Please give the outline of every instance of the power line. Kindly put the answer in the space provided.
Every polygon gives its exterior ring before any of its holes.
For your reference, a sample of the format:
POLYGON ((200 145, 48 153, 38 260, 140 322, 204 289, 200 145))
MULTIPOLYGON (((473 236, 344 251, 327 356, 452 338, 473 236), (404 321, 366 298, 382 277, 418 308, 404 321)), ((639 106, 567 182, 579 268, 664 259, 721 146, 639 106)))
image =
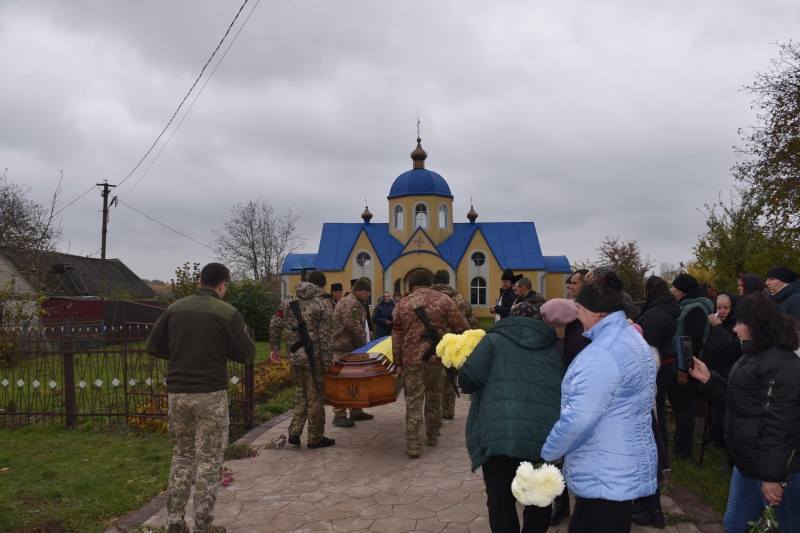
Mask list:
POLYGON ((202 76, 205 70, 210 63, 217 52, 228 35, 231 29, 249 0, 244 0, 244 2, 237 13, 224 35, 222 39, 201 71, 200 74, 186 95, 165 127, 159 135, 156 140, 144 156, 134 168, 118 185, 122 185, 136 170, 151 152, 171 124, 181 108, 202 76))
POLYGON ((137 186, 149 171, 171 140, 186 118, 206 86, 213 76, 217 69, 225 58, 227 54, 257 7, 261 0, 257 0, 253 8, 244 21, 242 25, 237 32, 219 61, 214 68, 204 83, 189 107, 169 137, 150 164, 144 172, 127 193, 123 197, 124 200, 137 186))
POLYGON ((170 227, 163 223, 140 211, 128 204, 121 200, 118 200, 120 204, 122 204, 128 207, 134 211, 147 218, 178 234, 191 240, 199 244, 208 248, 212 248, 206 244, 199 241, 170 227))
POLYGON ((95 185, 91 187, 85 192, 54 214, 53 216, 56 216, 65 210, 83 197, 90 192, 97 186, 95 185))

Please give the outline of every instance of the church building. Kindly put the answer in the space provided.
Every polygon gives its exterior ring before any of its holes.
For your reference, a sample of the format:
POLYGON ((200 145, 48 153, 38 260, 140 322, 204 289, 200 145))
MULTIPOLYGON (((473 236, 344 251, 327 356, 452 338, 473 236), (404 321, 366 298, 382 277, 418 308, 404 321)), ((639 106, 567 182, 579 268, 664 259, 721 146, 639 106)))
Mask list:
POLYGON ((502 273, 507 268, 530 279, 535 290, 543 294, 545 298, 565 297, 565 282, 571 270, 566 256, 543 256, 533 221, 517 222, 477 222, 478 215, 472 207, 466 215, 467 222, 455 222, 452 206, 453 196, 447 183, 441 175, 425 168, 426 154, 418 137, 416 149, 411 153, 414 168, 396 177, 387 197, 389 223, 371 223, 372 213, 365 208, 361 223, 324 223, 318 253, 291 253, 282 264, 281 289, 284 297, 293 291, 301 276, 301 271, 316 269, 325 273, 329 291, 331 283, 341 283, 347 293, 352 278, 367 277, 372 281, 371 304, 375 304, 384 292, 403 293, 409 290, 409 281, 417 269, 426 269, 432 272, 442 269, 450 272, 450 284, 470 301, 477 317, 491 317, 489 307, 499 297, 502 273))

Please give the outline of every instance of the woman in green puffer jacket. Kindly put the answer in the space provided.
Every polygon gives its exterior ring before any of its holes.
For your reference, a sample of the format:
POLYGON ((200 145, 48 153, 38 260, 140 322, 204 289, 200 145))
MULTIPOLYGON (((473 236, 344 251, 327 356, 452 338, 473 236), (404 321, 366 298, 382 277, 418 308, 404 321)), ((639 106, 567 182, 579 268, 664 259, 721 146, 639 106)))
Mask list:
MULTIPOLYGON (((482 467, 487 493, 490 525, 493 532, 520 531, 511 485, 521 461, 540 463, 541 449, 560 414, 561 383, 564 372, 563 364, 555 345, 557 338, 554 330, 543 322, 532 318, 540 315, 532 305, 525 303, 515 307, 509 317, 492 325, 460 370, 459 384, 465 393, 474 393, 466 426, 466 443, 472 462, 472 470, 482 467)), ((551 508, 525 507, 523 533, 545 532, 550 524, 551 508)))

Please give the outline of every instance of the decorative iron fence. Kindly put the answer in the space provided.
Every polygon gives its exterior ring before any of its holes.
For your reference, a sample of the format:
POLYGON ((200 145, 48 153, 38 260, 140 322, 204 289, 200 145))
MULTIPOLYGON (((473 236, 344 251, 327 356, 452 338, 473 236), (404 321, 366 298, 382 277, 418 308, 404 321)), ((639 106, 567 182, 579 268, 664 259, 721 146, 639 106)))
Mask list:
MULTIPOLYGON (((33 423, 61 425, 73 427, 89 422, 101 426, 126 426, 166 431, 167 408, 166 377, 168 361, 150 356, 145 352, 145 343, 153 326, 141 325, 112 330, 97 328, 40 328, 33 330, 0 330, 0 428, 33 423)), ((253 366, 228 361, 227 370, 231 430, 252 429, 254 419, 253 366)))

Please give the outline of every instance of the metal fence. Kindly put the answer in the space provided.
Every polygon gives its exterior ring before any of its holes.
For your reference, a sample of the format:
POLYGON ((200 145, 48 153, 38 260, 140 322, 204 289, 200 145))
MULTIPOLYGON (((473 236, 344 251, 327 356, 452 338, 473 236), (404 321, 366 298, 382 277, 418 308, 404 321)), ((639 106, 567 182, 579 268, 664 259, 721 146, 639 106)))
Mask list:
MULTIPOLYGON (((145 350, 145 343, 153 326, 141 325, 112 330, 96 328, 40 328, 33 330, 0 330, 0 428, 36 423, 74 427, 90 422, 96 426, 127 426, 143 429, 166 430, 167 400, 166 385, 167 361, 149 356, 145 350)), ((227 370, 231 431, 251 429, 254 421, 253 366, 228 361, 227 370)))

